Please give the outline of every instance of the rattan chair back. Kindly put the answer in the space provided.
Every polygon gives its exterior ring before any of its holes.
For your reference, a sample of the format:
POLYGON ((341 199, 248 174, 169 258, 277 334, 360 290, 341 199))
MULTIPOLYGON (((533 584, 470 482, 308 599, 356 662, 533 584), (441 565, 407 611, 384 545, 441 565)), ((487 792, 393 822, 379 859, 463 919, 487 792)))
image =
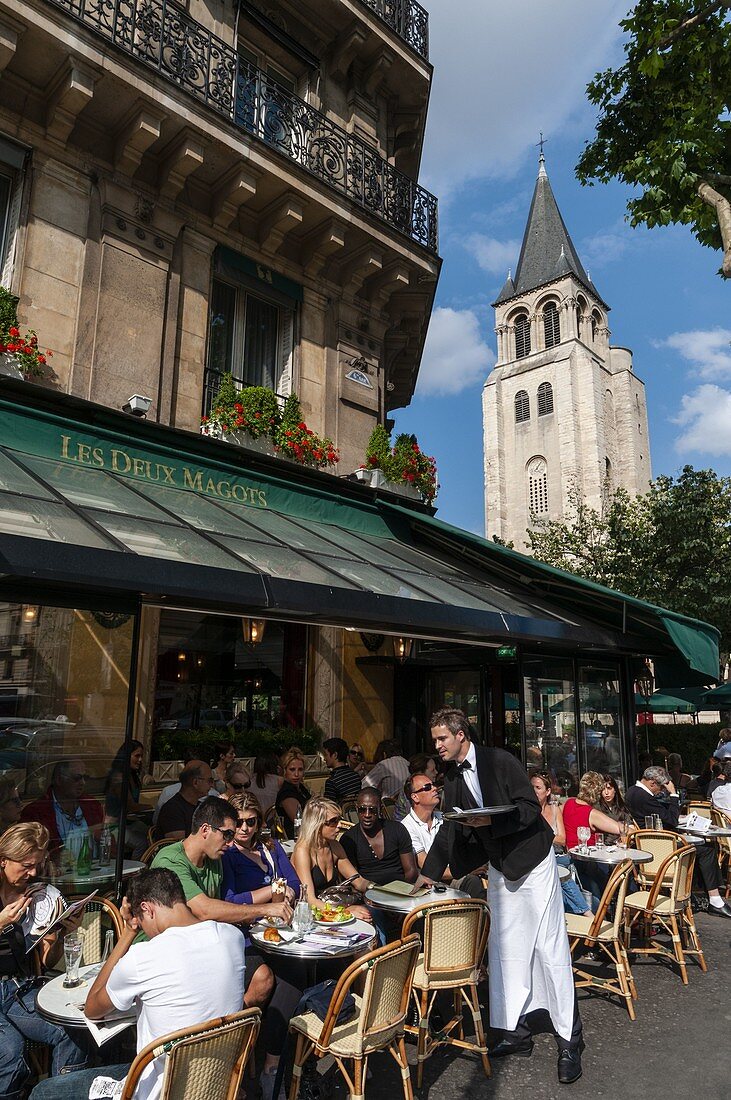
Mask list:
MULTIPOLYGON (((654 883, 657 871, 667 856, 678 849, 683 843, 682 838, 672 831, 638 830, 631 833, 628 839, 628 846, 634 849, 648 852, 653 855, 652 861, 636 866, 635 872, 638 883, 644 888, 649 888, 654 883)), ((663 886, 669 888, 672 881, 672 870, 663 876, 663 886)))
POLYGON ((160 849, 175 842, 171 839, 164 838, 153 842, 141 855, 140 860, 149 868, 155 856, 160 849))
POLYGON ((280 840, 287 839, 287 835, 283 821, 276 808, 273 804, 266 812, 264 816, 264 823, 270 829, 272 838, 280 840))
POLYGON ((687 844, 677 851, 672 885, 670 892, 671 904, 678 910, 684 908, 688 903, 692 893, 693 877, 696 855, 696 849, 693 845, 687 844))
POLYGON ((700 816, 711 819, 711 812, 713 807, 711 802, 698 800, 699 801, 688 801, 686 809, 688 814, 695 812, 700 816))
POLYGON ((94 899, 87 903, 80 922, 80 930, 83 934, 83 961, 86 966, 101 961, 107 930, 112 929, 115 944, 119 939, 124 929, 124 923, 118 908, 111 900, 97 895, 94 899))
POLYGON ((357 812, 356 799, 353 797, 343 799, 341 806, 341 819, 348 822, 353 825, 358 824, 358 814, 357 812))
POLYGON ((382 815, 384 819, 391 820, 395 820, 396 808, 396 800, 387 796, 382 798, 381 802, 382 808, 382 815))
POLYGON ((370 1046, 385 1035, 395 1034, 402 1026, 405 1020, 410 997, 414 971, 418 956, 420 945, 418 936, 414 935, 387 945, 361 960, 360 971, 365 975, 358 1028, 364 1046, 370 1046))
POLYGON ((451 973, 474 970, 481 965, 487 942, 489 927, 489 910, 486 902, 478 899, 462 899, 448 902, 434 902, 418 907, 409 914, 403 926, 403 935, 409 934, 417 922, 423 919, 423 963, 426 973, 444 979, 451 973))
POLYGON ((142 1072, 157 1056, 165 1059, 162 1084, 159 1100, 235 1100, 247 1061, 254 1047, 260 1026, 261 1015, 259 1009, 253 1008, 163 1036, 142 1050, 135 1059, 126 1078, 120 1100, 132 1100, 142 1072))
POLYGON ((610 920, 612 925, 612 935, 613 939, 619 939, 623 922, 623 912, 629 881, 633 868, 633 861, 627 859, 618 864, 612 871, 599 903, 598 907, 593 919, 589 935, 596 938, 600 935, 603 924, 610 920), (612 917, 611 910, 614 903, 614 911, 612 917))

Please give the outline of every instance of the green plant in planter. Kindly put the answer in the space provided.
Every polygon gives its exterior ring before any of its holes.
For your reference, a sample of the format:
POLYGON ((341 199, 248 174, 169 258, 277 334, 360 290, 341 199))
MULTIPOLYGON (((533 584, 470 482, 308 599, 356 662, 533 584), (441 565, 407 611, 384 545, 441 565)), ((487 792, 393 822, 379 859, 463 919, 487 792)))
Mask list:
POLYGON ((43 353, 39 350, 37 335, 33 330, 27 330, 25 337, 21 335, 18 325, 17 310, 19 299, 5 288, 0 287, 0 354, 7 354, 15 357, 22 371, 25 376, 42 376, 45 372, 47 361, 54 354, 48 349, 43 353))
POLYGON ((207 434, 216 434, 220 432, 243 431, 254 439, 265 437, 272 439, 281 418, 277 396, 273 391, 265 387, 255 386, 245 387, 239 390, 230 372, 223 375, 210 416, 202 418, 201 422, 207 434))
POLYGON ((291 394, 286 400, 280 423, 275 432, 275 442, 282 455, 300 463, 317 468, 324 468, 339 462, 339 453, 330 438, 317 436, 302 419, 300 403, 297 395, 291 394))
POLYGON ((366 462, 362 468, 371 469, 380 469, 388 480, 396 484, 412 485, 425 502, 431 504, 438 490, 437 473, 435 459, 427 455, 419 448, 416 436, 404 433, 398 435, 392 448, 390 436, 385 427, 378 425, 372 432, 366 453, 366 462))

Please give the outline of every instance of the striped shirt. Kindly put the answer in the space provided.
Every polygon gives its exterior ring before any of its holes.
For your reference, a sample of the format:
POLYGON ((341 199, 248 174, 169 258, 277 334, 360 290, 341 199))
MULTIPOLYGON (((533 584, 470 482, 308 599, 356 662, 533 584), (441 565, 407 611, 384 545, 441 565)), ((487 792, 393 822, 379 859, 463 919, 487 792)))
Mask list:
POLYGON ((361 788, 361 778, 349 765, 342 765, 332 770, 324 785, 324 797, 340 803, 345 799, 357 795, 361 788))

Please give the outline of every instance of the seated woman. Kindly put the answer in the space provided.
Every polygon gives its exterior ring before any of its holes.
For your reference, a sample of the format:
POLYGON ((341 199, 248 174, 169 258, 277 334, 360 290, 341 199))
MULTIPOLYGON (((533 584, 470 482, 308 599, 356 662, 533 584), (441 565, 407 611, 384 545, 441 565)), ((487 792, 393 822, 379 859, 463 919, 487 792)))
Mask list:
MULTIPOLYGON (((531 784, 541 807, 541 813, 554 832, 554 851, 558 865, 572 870, 573 866, 570 856, 564 851, 566 836, 561 807, 557 800, 552 800, 552 788, 551 777, 546 772, 531 776, 531 784)), ((561 882, 565 912, 588 916, 592 916, 592 909, 588 907, 583 894, 572 877, 561 882)))
MULTIPOLYGON (((353 882, 355 889, 365 891, 372 884, 360 875, 346 855, 342 845, 336 838, 340 821, 340 809, 337 803, 321 797, 314 797, 307 804, 304 810, 300 835, 293 854, 292 862, 302 884, 308 887, 308 899, 312 905, 324 905, 326 900, 322 895, 324 891, 334 888, 345 879, 357 876, 353 882)), ((370 921, 370 914, 366 906, 348 905, 351 912, 362 919, 370 921)))
POLYGON ((216 791, 220 794, 224 794, 226 790, 226 771, 236 761, 236 748, 232 742, 221 742, 214 745, 213 754, 210 764, 213 774, 213 784, 216 791))
POLYGON ((250 790, 257 798, 264 814, 274 805, 283 781, 278 758, 272 751, 260 755, 255 758, 250 790))
POLYGON ((310 793, 302 781, 304 773, 305 763, 304 758, 299 750, 291 750, 283 756, 282 764, 284 780, 277 794, 275 803, 276 809, 282 820, 286 834, 289 839, 294 839, 294 822, 298 811, 303 811, 306 804, 310 797, 310 793))
MULTIPOLYGON (((287 899, 292 902, 298 897, 300 883, 279 841, 262 841, 263 813, 255 796, 247 792, 230 800, 239 815, 238 824, 233 843, 223 854, 223 879, 222 896, 225 901, 242 904, 260 904, 287 899)), ((246 939, 246 973, 253 975, 260 966, 270 965, 276 979, 276 985, 265 1014, 265 1059, 260 1081, 263 1100, 271 1100, 281 1051, 287 1035, 288 1027, 307 981, 299 975, 295 961, 269 956, 265 960, 250 939, 246 930, 242 928, 246 939)))
MULTIPOLYGON (((567 849, 574 848, 578 843, 577 829, 581 826, 587 827, 592 831, 587 844, 591 847, 596 845, 596 831, 619 836, 622 830, 620 823, 597 808, 604 788, 604 780, 602 775, 596 772, 588 771, 580 779, 578 795, 574 798, 568 798, 563 807, 563 819, 565 828, 567 849)), ((592 909, 596 910, 609 877, 610 866, 579 859, 577 866, 580 881, 584 889, 590 891, 592 898, 592 909)))
POLYGON ((234 799, 241 797, 244 792, 250 788, 250 777, 248 772, 241 763, 235 762, 226 768, 225 779, 225 789, 220 796, 233 803, 234 799))
POLYGON ((615 778, 609 772, 602 775, 604 783, 597 809, 608 816, 621 823, 631 825, 633 821, 631 814, 625 803, 615 778))
MULTIPOLYGON (((0 838, 0 1095, 6 1100, 16 1100, 25 1095, 25 1084, 30 1073, 24 1054, 26 1040, 33 1040, 51 1046, 51 1076, 84 1068, 88 1056, 74 1038, 79 1032, 69 1032, 43 1019, 35 1008, 37 986, 32 975, 32 954, 26 954, 26 949, 63 909, 62 896, 54 886, 35 883, 35 879, 46 863, 49 840, 48 830, 38 822, 26 822, 10 826, 0 838)), ((42 966, 51 965, 62 955, 64 933, 71 930, 71 922, 43 939, 38 949, 42 966)))
POLYGON ((111 826, 116 835, 116 829, 121 813, 121 795, 123 771, 128 767, 127 815, 125 826, 125 847, 135 858, 147 848, 147 826, 143 820, 131 820, 129 815, 149 813, 150 807, 139 802, 142 782, 141 770, 144 747, 140 741, 132 739, 128 749, 124 744, 119 748, 111 764, 104 787, 105 801, 105 822, 111 826))

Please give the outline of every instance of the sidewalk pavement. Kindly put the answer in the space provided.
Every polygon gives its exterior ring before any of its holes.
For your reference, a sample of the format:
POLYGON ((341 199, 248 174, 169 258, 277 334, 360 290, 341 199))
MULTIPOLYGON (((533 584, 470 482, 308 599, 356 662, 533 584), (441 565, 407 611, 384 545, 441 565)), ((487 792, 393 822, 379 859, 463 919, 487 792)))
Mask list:
MULTIPOLYGON (((694 959, 688 962, 689 986, 683 986, 678 970, 662 960, 636 957, 632 967, 638 991, 634 1024, 619 999, 584 990, 578 991, 586 1044, 583 1060, 583 1077, 571 1086, 557 1084, 555 1042, 551 1033, 537 1033, 531 1059, 511 1057, 494 1061, 492 1079, 486 1079, 476 1056, 443 1047, 426 1062, 423 1088, 414 1092, 415 1100, 527 1100, 674 1100, 679 1097, 695 1100, 727 1100, 731 1095, 731 920, 700 913, 696 920, 709 971, 703 975, 694 959)), ((366 1100, 400 1100, 403 1095, 396 1065, 387 1053, 370 1058, 371 1077, 365 1086, 366 1100)), ((409 1041, 410 1061, 415 1065, 415 1045, 409 1041)), ((344 1091, 339 1083, 333 1095, 340 1100, 344 1091)), ((487 1019, 487 988, 481 998, 487 1019)))

